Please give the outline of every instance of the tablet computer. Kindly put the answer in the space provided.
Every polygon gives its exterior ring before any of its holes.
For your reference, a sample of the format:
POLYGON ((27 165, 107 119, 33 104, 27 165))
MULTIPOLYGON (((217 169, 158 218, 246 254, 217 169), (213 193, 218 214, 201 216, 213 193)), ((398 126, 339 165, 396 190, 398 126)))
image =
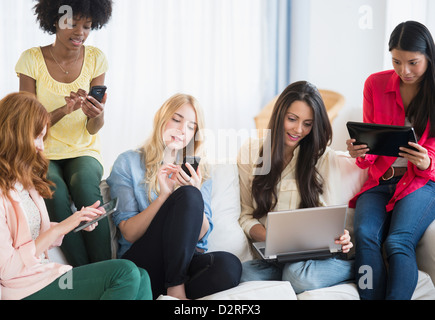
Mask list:
POLYGON ((364 144, 368 146, 369 150, 368 154, 396 157, 400 157, 398 153, 400 152, 399 148, 404 147, 415 150, 415 148, 410 147, 408 143, 411 142, 417 143, 415 132, 413 127, 401 126, 384 125, 356 122, 348 122, 347 127, 351 138, 356 140, 355 145, 359 145, 364 144))
POLYGON ((74 231, 76 233, 99 221, 100 220, 110 215, 116 211, 117 210, 118 202, 118 198, 115 198, 104 204, 100 207, 98 208, 103 208, 105 212, 105 213, 99 216, 95 219, 91 221, 86 222, 82 222, 74 231))

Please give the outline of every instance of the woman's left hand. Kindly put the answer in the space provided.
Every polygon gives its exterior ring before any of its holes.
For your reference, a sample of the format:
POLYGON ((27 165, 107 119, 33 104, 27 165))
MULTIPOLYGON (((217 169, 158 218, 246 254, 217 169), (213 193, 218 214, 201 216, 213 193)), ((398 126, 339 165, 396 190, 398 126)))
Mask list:
POLYGON ((83 102, 82 109, 83 113, 90 119, 96 118, 102 115, 104 111, 105 105, 105 103, 107 99, 107 94, 105 94, 101 103, 98 101, 93 97, 88 95, 86 91, 82 89, 79 89, 77 93, 81 97, 82 97, 83 102))
POLYGON ((189 175, 180 167, 182 166, 177 167, 179 168, 176 178, 177 183, 181 186, 186 186, 190 185, 200 189, 202 180, 202 177, 199 169, 195 172, 194 168, 189 164, 191 163, 186 163, 186 167, 187 167, 191 175, 189 178, 189 175))
POLYGON ((430 166, 431 164, 431 160, 426 149, 418 144, 417 143, 409 142, 409 145, 414 148, 418 150, 419 151, 415 151, 407 148, 401 147, 400 150, 404 152, 399 153, 399 155, 403 157, 415 165, 419 170, 423 171, 427 170, 430 166))
POLYGON ((344 253, 348 253, 353 246, 353 243, 351 242, 351 238, 348 230, 344 230, 344 235, 342 235, 339 239, 334 242, 337 244, 341 244, 342 246, 342 252, 344 253))

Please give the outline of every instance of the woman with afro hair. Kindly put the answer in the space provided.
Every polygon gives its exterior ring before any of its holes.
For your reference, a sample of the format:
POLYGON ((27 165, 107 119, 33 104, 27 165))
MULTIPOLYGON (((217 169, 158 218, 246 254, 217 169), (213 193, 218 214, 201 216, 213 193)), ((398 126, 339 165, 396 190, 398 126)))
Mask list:
MULTIPOLYGON (((42 30, 55 36, 55 42, 49 46, 31 48, 22 54, 16 66, 15 70, 19 78, 20 90, 34 93, 50 114, 51 122, 51 129, 45 141, 46 156, 50 161, 48 179, 55 183, 53 199, 45 199, 51 221, 60 222, 72 215, 71 200, 78 209, 91 205, 102 198, 99 186, 103 173, 103 167, 98 133, 104 124, 104 111, 107 95, 100 102, 87 94, 92 87, 104 85, 108 64, 104 53, 96 47, 84 45, 91 31, 102 28, 110 19, 112 12, 112 0, 39 0, 34 8, 36 16, 42 30)), ((62 248, 68 262, 75 267, 111 258, 110 231, 107 219, 103 219, 93 233, 70 233, 65 237, 62 248)))

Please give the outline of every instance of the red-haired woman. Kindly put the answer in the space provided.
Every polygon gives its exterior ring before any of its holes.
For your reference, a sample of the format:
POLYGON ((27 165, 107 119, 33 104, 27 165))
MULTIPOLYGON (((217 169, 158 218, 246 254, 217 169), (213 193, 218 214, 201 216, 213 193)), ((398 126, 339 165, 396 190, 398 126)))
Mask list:
MULTIPOLYGON (((103 213, 98 209, 99 200, 94 205, 82 209, 60 223, 50 223, 46 207, 43 199, 52 197, 51 184, 47 179, 48 161, 44 155, 44 139, 49 128, 50 117, 47 111, 31 93, 15 93, 9 95, 0 101, 0 176, 0 281, 2 292, 2 299, 12 300, 25 299, 87 299, 91 300, 104 299, 151 299, 150 281, 146 271, 138 268, 131 262, 123 260, 110 260, 73 269, 69 266, 52 263, 48 260, 48 251, 51 247, 60 245, 64 236, 73 230, 83 221, 89 221, 103 213)), ((93 231, 97 225, 92 225, 85 231, 93 231)))

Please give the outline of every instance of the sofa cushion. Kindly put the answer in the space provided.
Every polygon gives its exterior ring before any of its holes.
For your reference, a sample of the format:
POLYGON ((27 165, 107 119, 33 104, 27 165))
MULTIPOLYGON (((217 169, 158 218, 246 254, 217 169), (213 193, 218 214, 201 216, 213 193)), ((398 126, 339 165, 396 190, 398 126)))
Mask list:
MULTIPOLYGON (((356 284, 351 284, 346 284, 329 287, 305 292, 297 296, 298 300, 360 300, 356 284)), ((435 288, 428 274, 423 272, 419 271, 418 277, 418 281, 416 289, 413 295, 412 300, 435 300, 435 288)))
POLYGON ((360 169, 355 163, 355 159, 351 158, 348 152, 336 151, 337 156, 338 164, 342 178, 341 185, 341 204, 346 204, 360 191, 368 176, 368 171, 360 169))
POLYGON ((212 177, 213 181, 212 200, 211 204, 213 217, 214 228, 209 237, 209 251, 225 251, 230 252, 237 256, 243 262, 253 259, 248 241, 238 222, 240 215, 240 194, 238 172, 237 164, 230 164, 217 164, 212 166, 212 177))
MULTIPOLYGON (((119 231, 115 225, 112 218, 110 216, 108 220, 109 222, 110 233, 111 241, 111 245, 112 259, 116 259, 117 257, 118 247, 118 243, 119 231)), ((100 184, 101 196, 102 194, 103 202, 105 203, 111 200, 110 194, 110 190, 109 186, 106 181, 107 180, 103 180, 100 184)))
POLYGON ((315 290, 307 291, 302 293, 297 296, 298 300, 360 300, 356 285, 352 283, 353 284, 344 284, 315 290))
POLYGON ((420 271, 419 270, 418 277, 418 281, 416 289, 413 295, 412 300, 435 300, 435 288, 430 277, 427 273, 420 271))
POLYGON ((417 262, 420 270, 421 270, 429 274, 429 275, 435 283, 435 222, 429 226, 418 245, 416 249, 417 262))
POLYGON ((296 295, 290 283, 285 281, 252 281, 250 282, 245 282, 234 288, 199 299, 200 300, 297 300, 296 295))

